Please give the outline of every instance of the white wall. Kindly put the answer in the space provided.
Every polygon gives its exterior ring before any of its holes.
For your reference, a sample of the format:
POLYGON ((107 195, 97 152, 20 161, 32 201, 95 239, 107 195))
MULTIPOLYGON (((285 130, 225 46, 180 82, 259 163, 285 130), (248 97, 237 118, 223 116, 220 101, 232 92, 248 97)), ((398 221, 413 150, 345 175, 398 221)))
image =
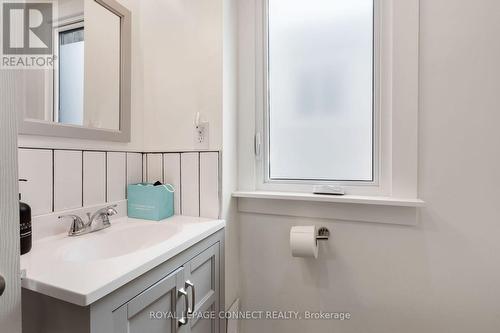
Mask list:
POLYGON ((446 0, 421 0, 421 34, 420 45, 421 103, 419 117, 419 196, 428 203, 421 211, 419 226, 414 227, 320 220, 297 219, 277 216, 240 214, 240 252, 242 307, 247 310, 278 310, 347 311, 353 314, 351 321, 243 321, 244 332, 354 332, 400 332, 411 333, 472 332, 498 332, 500 317, 498 306, 500 271, 496 254, 500 252, 500 245, 498 241, 500 213, 497 202, 500 197, 500 158, 498 152, 500 133, 497 128, 499 121, 500 45, 497 41, 500 28, 500 2, 493 0, 466 1, 446 0), (288 231, 293 224, 309 224, 326 225, 333 233, 332 240, 323 246, 318 260, 310 261, 290 258, 288 246, 288 231), (472 192, 464 193, 463 185, 474 187, 472 192))
POLYGON ((143 14, 142 33, 144 37, 144 118, 145 123, 144 142, 146 151, 164 150, 194 150, 194 114, 199 111, 204 119, 210 121, 210 136, 209 140, 211 149, 220 149, 222 145, 222 0, 190 0, 186 1, 172 0, 149 0, 142 3, 143 14))
POLYGON ((73 18, 80 15, 84 14, 85 3, 84 5, 85 0, 58 0, 57 3, 57 14, 59 19, 64 19, 73 18))
POLYGON ((232 194, 237 188, 238 177, 237 172, 237 143, 238 139, 237 130, 237 97, 238 62, 237 17, 238 13, 237 0, 224 0, 223 5, 223 127, 222 131, 223 141, 222 164, 222 216, 226 219, 225 238, 225 268, 226 272, 225 287, 225 305, 227 310, 238 296, 240 287, 239 254, 239 225, 236 199, 232 198, 232 194))
POLYGON ((222 44, 223 4, 222 0, 190 0, 186 1, 170 0, 152 0, 148 1, 130 0, 119 0, 123 5, 132 10, 132 141, 128 144, 29 136, 20 136, 19 145, 33 147, 82 148, 158 151, 195 150, 193 137, 195 113, 199 111, 203 119, 210 122, 209 141, 211 150, 222 150, 222 44))

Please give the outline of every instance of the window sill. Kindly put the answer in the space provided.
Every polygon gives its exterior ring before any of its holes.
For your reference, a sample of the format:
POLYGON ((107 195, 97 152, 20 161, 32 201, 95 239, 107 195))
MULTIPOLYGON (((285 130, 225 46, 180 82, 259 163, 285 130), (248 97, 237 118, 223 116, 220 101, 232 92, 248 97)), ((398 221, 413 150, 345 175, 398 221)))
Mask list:
POLYGON ((426 203, 419 199, 411 199, 387 197, 368 196, 348 195, 337 196, 333 195, 324 195, 307 193, 289 192, 259 191, 237 191, 233 193, 233 197, 240 198, 267 199, 289 200, 302 201, 322 202, 341 203, 376 205, 389 206, 414 207, 423 207, 426 203))
POLYGON ((237 191, 233 193, 233 197, 238 198, 238 208, 240 212, 261 214, 316 218, 322 218, 338 220, 384 223, 404 225, 415 225, 417 221, 417 208, 425 206, 425 202, 419 199, 348 195, 340 196, 320 195, 307 193, 260 191, 237 191), (297 200, 303 203, 297 205, 297 200))

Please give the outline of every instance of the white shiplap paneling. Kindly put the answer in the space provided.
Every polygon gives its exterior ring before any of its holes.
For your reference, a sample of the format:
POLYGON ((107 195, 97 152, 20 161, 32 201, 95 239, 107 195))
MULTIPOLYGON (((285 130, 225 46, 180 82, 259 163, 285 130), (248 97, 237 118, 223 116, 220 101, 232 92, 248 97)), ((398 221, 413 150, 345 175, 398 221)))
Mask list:
POLYGON ((22 196, 22 201, 30 205, 33 216, 51 213, 53 208, 53 169, 52 150, 30 149, 19 149, 18 153, 19 169, 19 178, 27 179, 29 181, 20 183, 20 192, 22 196))
POLYGON ((143 154, 142 157, 143 169, 143 175, 142 180, 143 182, 147 182, 147 154, 143 154))
POLYGON ((175 189, 174 196, 174 213, 180 216, 181 212, 181 182, 180 159, 180 153, 168 153, 164 155, 164 183, 172 184, 175 189))
POLYGON ((147 181, 150 183, 154 183, 157 181, 163 182, 162 157, 163 155, 158 153, 155 153, 151 154, 147 154, 147 181))
POLYGON ((219 218, 219 175, 218 152, 201 152, 200 157, 200 216, 210 218, 219 218))
POLYGON ((106 152, 83 152, 83 205, 86 206, 101 204, 106 202, 106 152))
POLYGON ((82 192, 83 188, 82 179, 82 151, 56 150, 54 152, 54 211, 59 211, 82 207, 82 192))
POLYGON ((143 169, 142 154, 140 153, 127 153, 127 184, 133 184, 142 182, 143 172, 142 167, 143 169))
POLYGON ((126 185, 147 180, 153 182, 159 180, 173 185, 176 190, 174 197, 174 206, 175 214, 215 218, 219 217, 219 202, 220 182, 218 152, 157 153, 147 154, 137 153, 58 150, 25 148, 19 150, 19 177, 31 179, 29 183, 20 185, 24 200, 32 206, 34 215, 49 214, 54 206, 54 211, 58 211, 103 203, 126 199, 126 185))
POLYGON ((107 152, 107 202, 112 202, 122 200, 126 198, 126 164, 126 153, 122 152, 107 152))
POLYGON ((199 153, 181 153, 181 199, 182 215, 191 216, 199 216, 199 153))

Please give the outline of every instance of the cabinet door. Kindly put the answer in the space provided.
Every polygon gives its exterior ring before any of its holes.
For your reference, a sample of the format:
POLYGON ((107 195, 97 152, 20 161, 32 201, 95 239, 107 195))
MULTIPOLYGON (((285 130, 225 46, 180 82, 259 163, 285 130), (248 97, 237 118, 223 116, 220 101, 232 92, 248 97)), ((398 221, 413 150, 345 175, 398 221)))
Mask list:
POLYGON ((190 308, 192 308, 194 303, 194 312, 192 316, 189 320, 189 328, 192 333, 218 333, 220 328, 219 311, 219 295, 220 291, 219 280, 219 242, 200 254, 191 260, 184 266, 185 270, 184 273, 186 281, 184 286, 188 292, 190 303, 190 308), (212 318, 207 317, 208 314, 213 314, 212 318))
POLYGON ((184 286, 185 280, 182 267, 144 291, 113 312, 114 333, 170 333, 186 331, 186 329, 179 330, 178 319, 182 317, 187 299, 180 292, 184 286))

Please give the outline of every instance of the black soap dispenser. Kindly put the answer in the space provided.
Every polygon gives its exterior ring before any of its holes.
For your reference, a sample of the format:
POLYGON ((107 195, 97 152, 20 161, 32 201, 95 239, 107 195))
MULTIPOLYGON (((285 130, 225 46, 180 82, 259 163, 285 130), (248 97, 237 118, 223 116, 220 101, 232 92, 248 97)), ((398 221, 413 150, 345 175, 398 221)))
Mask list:
MULTIPOLYGON (((31 207, 27 204, 21 201, 19 202, 20 224, 20 243, 21 255, 27 253, 31 250, 32 246, 32 235, 31 212, 31 207)), ((19 181, 27 182, 27 179, 19 179, 19 181)), ((19 200, 21 200, 21 195, 19 192, 19 200)))

